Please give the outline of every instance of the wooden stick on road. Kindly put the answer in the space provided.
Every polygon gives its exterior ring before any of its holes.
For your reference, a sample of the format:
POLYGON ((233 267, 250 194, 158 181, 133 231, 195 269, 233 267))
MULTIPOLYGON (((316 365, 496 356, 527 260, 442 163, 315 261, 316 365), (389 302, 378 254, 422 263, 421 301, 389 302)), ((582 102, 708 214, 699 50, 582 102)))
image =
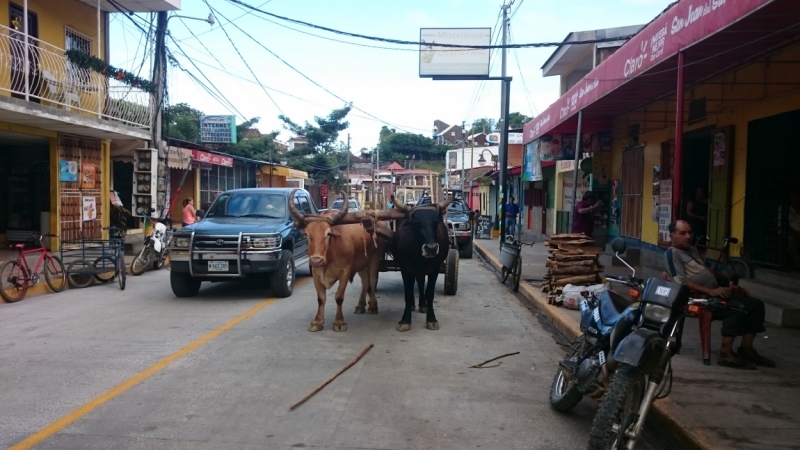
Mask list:
MULTIPOLYGON (((472 368, 487 368, 483 365, 490 362, 509 356, 516 355, 520 353, 519 351, 511 353, 510 353, 499 356, 483 362, 479 364, 471 366, 469 367, 472 368)), ((488 366, 491 367, 496 367, 494 366, 488 366)))
POLYGON ((356 358, 340 370, 334 375, 328 379, 319 386, 310 392, 299 401, 289 407, 290 411, 296 408, 318 392, 340 375, 355 364, 372 348, 374 344, 370 343, 356 358))

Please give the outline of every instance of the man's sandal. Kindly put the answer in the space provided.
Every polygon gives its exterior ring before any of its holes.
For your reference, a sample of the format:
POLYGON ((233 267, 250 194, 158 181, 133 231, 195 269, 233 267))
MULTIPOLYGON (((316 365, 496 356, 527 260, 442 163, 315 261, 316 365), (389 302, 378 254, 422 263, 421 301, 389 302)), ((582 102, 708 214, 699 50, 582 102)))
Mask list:
POLYGON ((757 365, 758 366, 771 367, 775 367, 776 363, 773 361, 760 355, 755 349, 751 348, 744 348, 740 347, 737 352, 738 356, 743 360, 748 361, 757 365))
POLYGON ((720 366, 743 370, 756 370, 756 364, 745 360, 735 355, 731 357, 717 357, 717 364, 720 366))

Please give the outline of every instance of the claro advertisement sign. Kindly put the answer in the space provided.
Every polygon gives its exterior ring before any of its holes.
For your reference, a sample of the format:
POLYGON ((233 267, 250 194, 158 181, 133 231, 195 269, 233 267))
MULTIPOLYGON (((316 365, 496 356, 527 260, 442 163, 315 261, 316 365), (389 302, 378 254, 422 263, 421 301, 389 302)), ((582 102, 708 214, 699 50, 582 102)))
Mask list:
POLYGON ((421 28, 420 35, 419 77, 442 77, 455 76, 484 77, 489 76, 489 68, 490 50, 485 48, 446 47, 436 44, 442 44, 472 46, 491 46, 491 28, 421 28))

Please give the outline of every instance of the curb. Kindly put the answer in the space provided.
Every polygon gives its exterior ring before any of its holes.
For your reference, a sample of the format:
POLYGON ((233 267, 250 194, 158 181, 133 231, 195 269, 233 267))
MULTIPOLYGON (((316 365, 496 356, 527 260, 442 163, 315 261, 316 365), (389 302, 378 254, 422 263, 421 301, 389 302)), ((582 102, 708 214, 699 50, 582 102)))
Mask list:
MULTIPOLYGON (((680 416, 675 410, 673 402, 667 397, 654 402, 651 408, 655 426, 669 435, 669 439, 679 444, 684 448, 696 450, 714 450, 713 446, 689 425, 681 423, 680 416)), ((542 314, 547 317, 556 329, 572 341, 581 334, 579 324, 562 308, 552 306, 547 303, 546 297, 533 286, 524 282, 520 284, 520 294, 542 314)), ((497 270, 502 269, 498 259, 479 242, 474 241, 474 246, 480 255, 485 259, 497 270)))

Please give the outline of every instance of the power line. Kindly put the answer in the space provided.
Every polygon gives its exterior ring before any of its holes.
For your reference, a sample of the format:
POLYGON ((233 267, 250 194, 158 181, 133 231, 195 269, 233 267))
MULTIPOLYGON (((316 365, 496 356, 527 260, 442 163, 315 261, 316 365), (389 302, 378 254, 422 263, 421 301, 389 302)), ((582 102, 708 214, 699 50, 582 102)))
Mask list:
MULTIPOLYGON (((265 11, 239 0, 226 0, 229 2, 237 4, 254 11, 285 21, 337 34, 369 40, 403 45, 426 46, 432 47, 434 43, 430 42, 411 41, 365 35, 338 30, 282 16, 265 11)), ((566 44, 562 41, 556 42, 548 42, 506 45, 488 45, 490 46, 435 43, 437 48, 445 47, 468 49, 520 48, 558 47, 566 44)), ((615 41, 632 38, 635 34, 625 36, 620 36, 613 38, 595 39, 591 40, 573 41, 568 43, 572 45, 598 43, 615 41)))
POLYGON ((342 98, 318 83, 290 64, 267 47, 261 42, 248 33, 236 24, 229 21, 232 25, 258 45, 268 52, 288 67, 316 86, 343 102, 351 105, 351 107, 373 118, 386 125, 388 125, 408 133, 409 131, 383 120, 356 106, 342 98))
MULTIPOLYGON (((233 22, 253 13, 253 11, 248 11, 243 14, 234 18, 233 22)), ((200 33, 199 32, 196 36, 192 36, 195 38, 199 38, 198 37, 211 32, 215 30, 213 28, 200 33)), ((256 8, 260 8, 267 4, 271 2, 273 0, 268 0, 263 3, 257 6, 259 7, 256 8)), ((187 38, 181 39, 180 38, 179 42, 182 42, 189 39, 188 36, 187 38)))
MULTIPOLYGON (((238 55, 242 61, 248 69, 254 78, 254 79, 259 80, 255 73, 242 55, 238 48, 220 22, 220 27, 228 40, 236 51, 238 55)), ((282 110, 277 103, 269 93, 268 91, 261 86, 264 92, 278 110, 281 115, 285 115, 282 110)), ((210 10, 224 19, 231 23, 226 17, 216 10, 209 4, 207 0, 203 0, 210 10)))
MULTIPOLYGON (((532 98, 529 90, 528 89, 527 84, 525 80, 524 73, 521 67, 517 53, 516 49, 511 50, 518 68, 519 76, 522 83, 523 88, 526 95, 525 97, 531 111, 531 117, 535 117, 538 113, 536 110, 535 106, 532 102, 532 98)), ((513 42, 513 35, 510 25, 509 28, 509 40, 513 42)))

